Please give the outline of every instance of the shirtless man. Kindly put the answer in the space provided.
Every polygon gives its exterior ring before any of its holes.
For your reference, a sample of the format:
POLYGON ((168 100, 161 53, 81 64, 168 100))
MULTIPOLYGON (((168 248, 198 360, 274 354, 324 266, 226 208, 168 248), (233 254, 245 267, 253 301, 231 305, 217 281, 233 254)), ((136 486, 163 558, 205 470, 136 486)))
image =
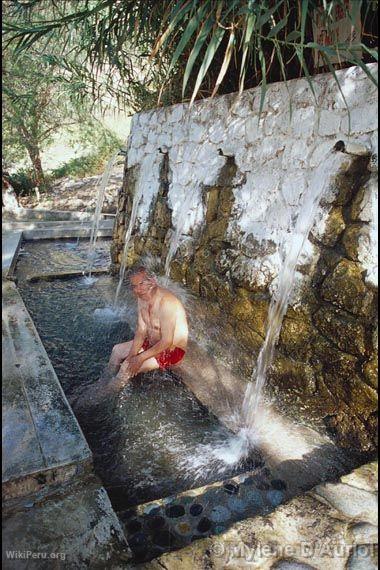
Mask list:
POLYGON ((166 369, 178 364, 184 357, 188 339, 188 327, 186 315, 183 305, 175 295, 165 288, 158 285, 156 279, 144 267, 140 266, 130 274, 130 282, 134 293, 138 301, 138 321, 134 339, 114 346, 109 363, 109 371, 115 378, 108 384, 107 389, 121 389, 130 379, 138 374, 154 370, 159 368, 166 369))

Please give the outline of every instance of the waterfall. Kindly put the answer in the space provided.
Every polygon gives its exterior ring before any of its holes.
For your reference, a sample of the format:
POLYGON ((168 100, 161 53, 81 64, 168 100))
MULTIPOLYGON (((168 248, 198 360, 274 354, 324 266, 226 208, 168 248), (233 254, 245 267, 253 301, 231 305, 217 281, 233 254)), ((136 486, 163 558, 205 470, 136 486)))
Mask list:
POLYGON ((107 187, 111 174, 113 168, 120 153, 120 149, 112 155, 107 164, 103 174, 99 178, 97 184, 98 190, 96 206, 90 236, 89 248, 87 258, 87 264, 84 273, 88 273, 88 276, 91 277, 92 266, 100 220, 104 201, 106 187, 107 187))
POLYGON ((177 218, 177 222, 175 230, 172 235, 170 241, 168 251, 165 262, 165 270, 166 284, 169 279, 170 270, 170 266, 174 256, 178 248, 181 234, 182 234, 193 202, 197 199, 197 194, 194 192, 189 192, 185 198, 179 210, 177 218))
POLYGON ((248 438, 252 437, 253 429, 258 418, 259 409, 268 370, 272 363, 275 347, 279 337, 283 319, 287 309, 294 283, 297 262, 306 240, 315 222, 317 211, 321 198, 329 186, 331 175, 338 170, 342 163, 347 158, 342 154, 335 154, 330 151, 315 171, 304 194, 303 201, 299 209, 295 227, 292 233, 284 236, 280 249, 283 253, 278 279, 277 288, 272 297, 268 313, 265 338, 249 383, 246 389, 242 408, 243 432, 248 438))
POLYGON ((114 310, 117 306, 118 300, 125 274, 127 262, 127 256, 131 238, 132 233, 135 223, 137 215, 138 207, 142 196, 143 188, 143 182, 141 181, 137 185, 137 187, 133 199, 132 209, 128 227, 125 235, 124 242, 124 246, 120 263, 119 280, 113 304, 114 310))
MULTIPOLYGON (((170 271, 170 265, 177 251, 180 242, 181 236, 184 232, 185 226, 193 207, 197 205, 199 208, 199 203, 200 199, 198 189, 199 191, 200 183, 197 175, 195 172, 191 184, 186 189, 186 196, 179 207, 176 219, 175 231, 171 235, 169 246, 165 261, 165 278, 166 284, 168 284, 170 271)), ((193 151, 187 157, 187 162, 193 164, 195 170, 200 155, 204 149, 204 145, 197 145, 193 151)))

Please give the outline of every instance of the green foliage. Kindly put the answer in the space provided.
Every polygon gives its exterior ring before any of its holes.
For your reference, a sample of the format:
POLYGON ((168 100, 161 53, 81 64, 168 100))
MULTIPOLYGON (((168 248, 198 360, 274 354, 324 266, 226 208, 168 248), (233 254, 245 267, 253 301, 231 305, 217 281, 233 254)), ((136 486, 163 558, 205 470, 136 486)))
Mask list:
POLYGON ((367 64, 377 58, 377 30, 372 22, 376 19, 378 8, 377 3, 369 0, 353 0, 349 5, 343 0, 179 0, 60 0, 28 0, 28 11, 20 0, 8 0, 8 5, 13 8, 12 17, 6 19, 4 26, 6 41, 19 52, 32 49, 36 42, 45 41, 45 55, 53 45, 59 45, 59 63, 64 77, 70 77, 77 86, 78 92, 90 92, 95 99, 101 99, 108 93, 135 111, 148 108, 160 101, 166 104, 186 100, 192 103, 197 97, 213 96, 218 92, 238 91, 258 85, 262 86, 261 109, 263 104, 267 85, 270 81, 283 80, 304 75, 312 86, 312 75, 321 70, 314 64, 314 54, 320 55, 326 70, 333 70, 341 66, 335 59, 362 67, 372 81, 376 80, 367 64), (350 19, 357 38, 362 30, 362 40, 339 42, 335 24, 342 14, 350 19), (313 28, 317 18, 324 25, 330 38, 328 46, 314 41, 313 28), (361 17, 361 30, 357 29, 357 15, 361 17))
MULTIPOLYGON (((36 184, 37 186, 34 171, 31 169, 24 168, 20 168, 15 172, 8 175, 9 181, 15 192, 17 196, 23 196, 32 194, 35 190, 36 184)), ((52 181, 48 175, 46 178, 47 185, 52 181)))

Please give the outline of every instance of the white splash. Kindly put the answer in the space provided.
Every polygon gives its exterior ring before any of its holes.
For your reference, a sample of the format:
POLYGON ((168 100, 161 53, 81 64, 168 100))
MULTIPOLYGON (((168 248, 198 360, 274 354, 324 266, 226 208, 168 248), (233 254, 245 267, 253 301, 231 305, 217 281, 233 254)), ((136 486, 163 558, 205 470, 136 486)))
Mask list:
POLYGON ((124 319, 126 312, 124 308, 116 308, 109 306, 105 306, 107 307, 95 309, 93 315, 96 320, 103 322, 116 322, 124 319))

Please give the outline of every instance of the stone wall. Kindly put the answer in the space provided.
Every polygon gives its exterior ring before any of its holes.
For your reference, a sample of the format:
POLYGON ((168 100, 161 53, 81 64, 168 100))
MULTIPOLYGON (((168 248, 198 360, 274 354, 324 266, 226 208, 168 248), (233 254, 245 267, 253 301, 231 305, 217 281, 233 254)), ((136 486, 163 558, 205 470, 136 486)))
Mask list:
POLYGON ((331 150, 337 140, 362 143, 377 154, 377 90, 359 68, 353 67, 337 73, 350 111, 348 115, 342 95, 330 74, 314 77, 314 94, 304 79, 269 86, 262 116, 258 116, 260 89, 247 90, 238 99, 235 94, 198 102, 190 109, 183 104, 136 115, 133 119, 123 186, 120 196, 112 250, 113 270, 117 271, 135 191, 142 185, 143 193, 128 255, 128 263, 148 253, 158 257, 163 268, 173 234, 180 233, 179 246, 171 264, 170 276, 207 301, 207 310, 223 318, 224 329, 242 348, 240 373, 249 379, 252 355, 257 354, 265 336, 265 324, 271 293, 275 290, 285 236, 292 236, 300 205, 318 182, 326 186, 313 226, 298 261, 293 295, 283 326, 269 385, 289 409, 307 408, 309 417, 322 419, 341 444, 368 450, 374 448, 376 399, 376 346, 377 239, 376 234, 377 171, 373 159, 346 155, 335 169, 329 169, 331 150))

